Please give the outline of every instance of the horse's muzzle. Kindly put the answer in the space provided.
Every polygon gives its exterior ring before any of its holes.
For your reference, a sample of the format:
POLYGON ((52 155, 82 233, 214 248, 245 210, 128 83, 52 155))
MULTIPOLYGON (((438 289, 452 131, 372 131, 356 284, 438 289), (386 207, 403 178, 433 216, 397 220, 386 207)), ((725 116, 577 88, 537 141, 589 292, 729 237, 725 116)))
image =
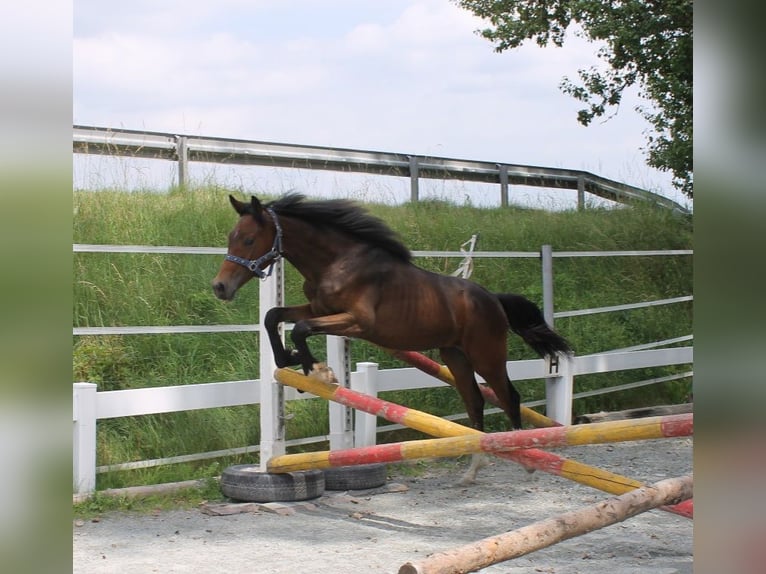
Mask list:
POLYGON ((225 282, 213 280, 212 287, 214 293, 216 297, 222 300, 227 301, 232 300, 236 292, 236 289, 227 289, 225 282))

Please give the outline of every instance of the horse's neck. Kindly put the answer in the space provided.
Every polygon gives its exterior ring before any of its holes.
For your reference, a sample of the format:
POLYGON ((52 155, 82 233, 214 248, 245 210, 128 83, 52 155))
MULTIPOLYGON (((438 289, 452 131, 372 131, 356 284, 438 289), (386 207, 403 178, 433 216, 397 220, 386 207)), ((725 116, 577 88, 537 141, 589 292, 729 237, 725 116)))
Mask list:
POLYGON ((334 231, 325 229, 319 229, 297 218, 284 217, 280 220, 283 228, 282 249, 285 257, 307 280, 317 280, 325 270, 349 252, 352 241, 344 235, 334 231))

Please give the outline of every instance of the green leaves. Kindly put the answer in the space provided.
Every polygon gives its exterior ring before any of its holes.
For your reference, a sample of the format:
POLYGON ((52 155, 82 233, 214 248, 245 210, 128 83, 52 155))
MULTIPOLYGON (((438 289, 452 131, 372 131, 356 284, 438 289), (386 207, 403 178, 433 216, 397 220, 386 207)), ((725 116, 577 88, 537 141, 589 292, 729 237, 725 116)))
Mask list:
POLYGON ((693 197, 692 120, 693 0, 458 0, 459 5, 488 21, 492 26, 480 31, 481 36, 493 42, 498 52, 518 47, 526 40, 533 40, 540 46, 564 44, 567 30, 574 24, 579 25, 585 38, 604 44, 596 55, 607 67, 578 70, 579 83, 565 77, 559 85, 561 90, 587 106, 577 112, 577 120, 585 126, 619 106, 624 89, 638 83, 641 95, 651 106, 636 108, 652 127, 652 132, 647 133, 647 162, 650 166, 674 173, 674 185, 688 196, 693 197))

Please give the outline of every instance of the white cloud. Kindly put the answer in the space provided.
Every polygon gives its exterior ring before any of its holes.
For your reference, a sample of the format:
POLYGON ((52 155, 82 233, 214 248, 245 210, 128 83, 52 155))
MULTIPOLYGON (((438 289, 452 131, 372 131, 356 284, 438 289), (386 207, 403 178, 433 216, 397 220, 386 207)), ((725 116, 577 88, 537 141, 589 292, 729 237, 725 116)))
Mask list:
POLYGON ((444 0, 392 1, 383 5, 340 0, 319 4, 311 2, 250 2, 231 0, 215 3, 197 1, 157 3, 138 0, 114 15, 101 4, 77 0, 74 48, 74 121, 80 123, 216 136, 404 152, 582 169, 640 185, 636 178, 657 174, 642 165, 643 123, 627 103, 611 123, 583 128, 576 121, 577 103, 557 89, 563 74, 575 78, 577 69, 595 63, 596 47, 571 35, 563 49, 539 49, 535 44, 501 54, 494 53, 491 44, 473 33, 482 23, 469 13, 444 0))
POLYGON ((356 56, 360 56, 368 54, 379 54, 390 47, 387 41, 386 31, 381 25, 370 23, 362 23, 349 32, 346 37, 346 42, 347 46, 356 56))

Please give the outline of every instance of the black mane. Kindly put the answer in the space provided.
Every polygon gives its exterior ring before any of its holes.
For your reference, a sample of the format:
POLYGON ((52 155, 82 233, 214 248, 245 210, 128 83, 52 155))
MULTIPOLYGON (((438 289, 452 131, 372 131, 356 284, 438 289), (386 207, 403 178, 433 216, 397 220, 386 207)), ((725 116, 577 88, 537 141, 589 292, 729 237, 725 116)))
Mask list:
POLYGON ((378 218, 371 215, 354 202, 342 199, 318 200, 308 200, 303 194, 295 193, 289 193, 266 205, 278 214, 298 218, 310 224, 317 226, 325 226, 342 231, 364 242, 381 248, 400 259, 409 262, 412 256, 409 250, 399 239, 394 231, 378 218))

